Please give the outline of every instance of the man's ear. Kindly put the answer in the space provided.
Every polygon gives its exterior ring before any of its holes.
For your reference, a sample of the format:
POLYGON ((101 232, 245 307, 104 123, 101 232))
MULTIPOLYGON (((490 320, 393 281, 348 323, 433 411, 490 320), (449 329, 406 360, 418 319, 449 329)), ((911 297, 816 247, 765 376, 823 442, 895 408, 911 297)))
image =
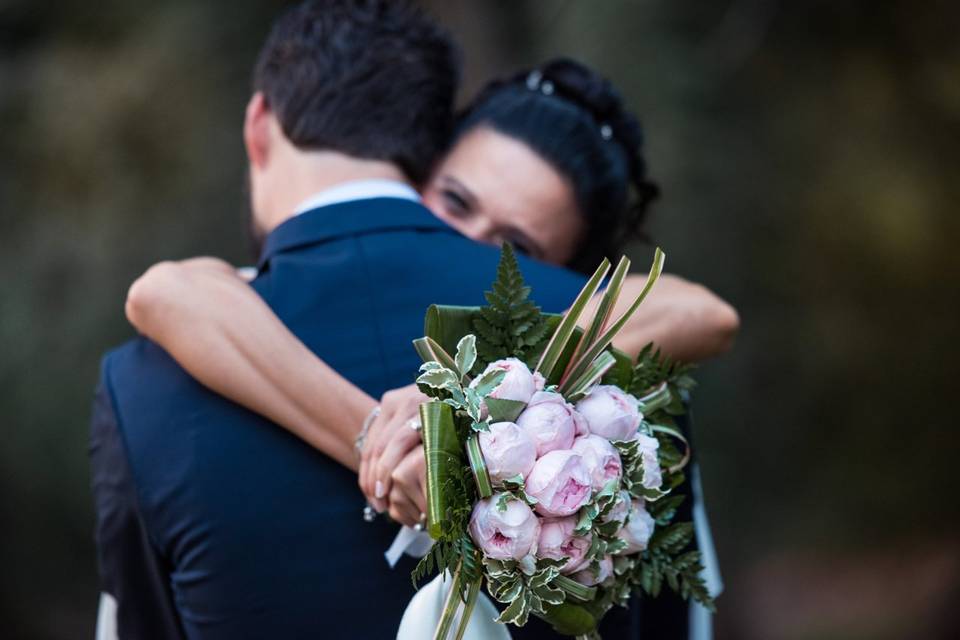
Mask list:
POLYGON ((270 150, 270 109, 262 92, 255 92, 249 101, 246 110, 243 131, 244 144, 251 166, 261 169, 266 165, 270 150))

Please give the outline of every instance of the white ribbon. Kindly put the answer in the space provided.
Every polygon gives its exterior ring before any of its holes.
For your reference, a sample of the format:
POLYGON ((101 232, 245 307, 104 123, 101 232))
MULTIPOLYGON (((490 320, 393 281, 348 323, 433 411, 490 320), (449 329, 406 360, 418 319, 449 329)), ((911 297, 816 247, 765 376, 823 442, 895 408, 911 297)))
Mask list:
MULTIPOLYGON (((398 629, 397 640, 421 640, 432 637, 440 621, 446 600, 452 581, 445 575, 438 575, 430 582, 419 589, 406 608, 398 629)), ((487 596, 481 592, 464 636, 464 640, 511 640, 507 626, 494 621, 500 614, 487 596)), ((423 557, 431 548, 433 542, 428 533, 404 526, 398 533, 390 547, 384 554, 387 562, 393 569, 403 553, 418 558, 423 557)))

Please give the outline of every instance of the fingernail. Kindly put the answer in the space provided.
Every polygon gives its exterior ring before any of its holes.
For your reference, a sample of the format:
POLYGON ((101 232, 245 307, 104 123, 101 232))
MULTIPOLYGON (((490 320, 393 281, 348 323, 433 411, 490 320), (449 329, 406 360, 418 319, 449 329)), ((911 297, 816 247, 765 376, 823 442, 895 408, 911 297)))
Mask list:
POLYGON ((375 484, 375 497, 379 499, 385 497, 385 489, 384 485, 382 481, 378 480, 375 484))

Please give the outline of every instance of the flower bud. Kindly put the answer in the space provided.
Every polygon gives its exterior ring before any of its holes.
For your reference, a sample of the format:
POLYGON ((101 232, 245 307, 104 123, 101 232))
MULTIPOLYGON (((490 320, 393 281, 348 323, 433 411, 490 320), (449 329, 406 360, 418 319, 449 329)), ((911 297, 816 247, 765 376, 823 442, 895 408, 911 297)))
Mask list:
POLYGON ((535 507, 538 513, 547 516, 567 516, 575 513, 591 499, 591 480, 581 456, 569 450, 550 451, 538 460, 526 480, 525 491, 528 495, 534 497, 538 502, 535 507))
POLYGON ((488 431, 480 432, 478 438, 480 447, 491 481, 495 483, 500 483, 518 475, 526 477, 532 469, 536 459, 536 446, 528 434, 517 425, 511 422, 498 422, 490 425, 488 431))
POLYGON ((561 573, 570 573, 576 571, 583 564, 585 555, 590 548, 592 537, 589 533, 583 536, 578 536, 574 534, 577 523, 576 517, 571 516, 560 518, 546 518, 541 520, 541 528, 537 551, 537 557, 559 560, 563 558, 568 559, 561 569, 561 573))
POLYGON ((600 559, 596 570, 589 565, 572 575, 571 578, 586 586, 594 586, 602 584, 613 576, 613 564, 611 555, 608 555, 600 559))
POLYGON ((577 420, 582 420, 570 404, 566 402, 560 394, 551 392, 537 392, 531 398, 526 408, 517 419, 517 424, 528 433, 536 444, 538 457, 551 451, 571 448, 578 427, 577 420))
POLYGON ((647 489, 659 489, 662 484, 662 473, 658 457, 659 441, 654 437, 638 433, 636 438, 639 444, 639 450, 641 454, 641 462, 643 470, 643 479, 642 484, 647 489))
POLYGON ((516 358, 506 358, 491 363, 487 366, 482 375, 475 379, 474 384, 483 375, 495 370, 501 370, 505 372, 505 376, 498 386, 490 393, 489 397, 498 399, 519 401, 525 403, 529 402, 534 393, 543 385, 543 376, 536 377, 523 362, 516 358))
POLYGON ((618 522, 622 526, 625 522, 629 514, 631 507, 631 495, 625 490, 621 490, 618 495, 616 501, 608 513, 601 518, 602 523, 606 523, 614 521, 618 522))
POLYGON ((573 451, 581 455, 592 480, 592 488, 596 491, 600 491, 611 481, 619 480, 622 473, 622 465, 619 453, 609 440, 597 435, 588 435, 576 438, 572 447, 573 451))
POLYGON ((587 420, 590 433, 602 436, 610 440, 630 440, 636 432, 642 419, 636 398, 613 385, 597 385, 576 406, 577 411, 587 420))
POLYGON ((646 510, 642 502, 633 499, 630 512, 625 525, 617 534, 619 538, 627 542, 627 547, 618 553, 622 554, 632 554, 645 550, 655 528, 655 522, 653 518, 646 510))
POLYGON ((513 499, 508 500, 505 512, 498 511, 497 504, 500 494, 495 494, 491 497, 478 501, 474 507, 469 525, 469 531, 473 540, 487 557, 504 560, 512 559, 517 561, 535 551, 540 529, 540 521, 527 504, 520 500, 513 499))

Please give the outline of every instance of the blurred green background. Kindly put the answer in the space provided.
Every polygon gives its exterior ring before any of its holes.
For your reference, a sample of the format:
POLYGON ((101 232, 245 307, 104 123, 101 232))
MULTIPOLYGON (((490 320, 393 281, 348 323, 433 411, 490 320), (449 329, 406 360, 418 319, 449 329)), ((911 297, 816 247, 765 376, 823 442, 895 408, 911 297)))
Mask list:
MULTIPOLYGON (((719 604, 718 637, 757 639, 960 638, 960 505, 954 473, 960 441, 953 401, 957 392, 960 156, 960 5, 954 2, 729 0, 473 1, 431 0, 425 4, 462 40, 466 55, 465 97, 489 77, 563 52, 597 66, 613 79, 645 122, 650 168, 666 194, 655 209, 652 234, 668 253, 670 270, 706 284, 734 303, 742 314, 742 333, 734 353, 702 367, 695 409, 705 483, 727 589, 719 604)), ((0 411, 5 423, 0 462, 0 638, 91 638, 97 597, 86 452, 88 410, 100 352, 132 335, 121 314, 126 287, 154 261, 207 253, 246 263, 241 122, 253 58, 282 2, 0 0, 0 411)), ((651 250, 639 246, 634 253, 643 263, 651 250)))

